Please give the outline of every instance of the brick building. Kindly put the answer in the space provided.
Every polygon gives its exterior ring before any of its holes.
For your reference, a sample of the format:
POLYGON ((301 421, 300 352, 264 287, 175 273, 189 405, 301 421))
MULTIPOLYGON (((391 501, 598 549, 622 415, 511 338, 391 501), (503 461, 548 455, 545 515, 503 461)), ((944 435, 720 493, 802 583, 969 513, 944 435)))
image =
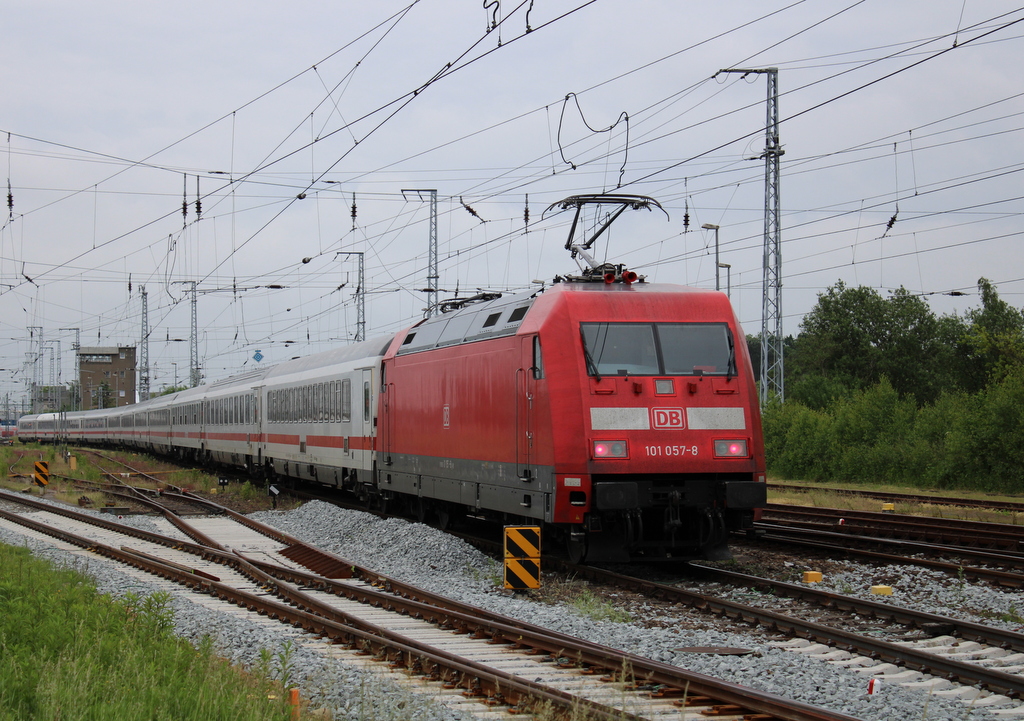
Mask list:
POLYGON ((124 406, 136 403, 136 348, 132 346, 121 346, 117 347, 83 347, 79 349, 80 383, 82 406, 83 410, 124 406))

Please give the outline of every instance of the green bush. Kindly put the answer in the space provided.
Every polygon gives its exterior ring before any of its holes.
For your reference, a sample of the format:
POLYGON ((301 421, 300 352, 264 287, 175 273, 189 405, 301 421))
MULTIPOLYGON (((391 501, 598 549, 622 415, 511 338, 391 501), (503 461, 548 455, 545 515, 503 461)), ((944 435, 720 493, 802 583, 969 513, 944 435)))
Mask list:
POLYGON ((1024 490, 1024 368, 1016 368, 978 393, 944 392, 933 403, 918 407, 913 398, 900 396, 885 378, 873 386, 835 401, 824 410, 814 410, 796 401, 770 404, 763 413, 766 453, 769 470, 773 475, 796 479, 890 482, 908 483, 925 487, 951 488, 1018 493, 1024 490))

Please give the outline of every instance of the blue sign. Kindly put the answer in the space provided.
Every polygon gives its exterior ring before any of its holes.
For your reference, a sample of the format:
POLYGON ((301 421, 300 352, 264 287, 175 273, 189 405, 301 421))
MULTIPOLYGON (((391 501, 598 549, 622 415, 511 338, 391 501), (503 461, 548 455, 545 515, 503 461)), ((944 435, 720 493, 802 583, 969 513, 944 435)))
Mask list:
POLYGON ((259 349, 254 354, 253 358, 256 362, 260 362, 263 358, 264 357, 259 349))

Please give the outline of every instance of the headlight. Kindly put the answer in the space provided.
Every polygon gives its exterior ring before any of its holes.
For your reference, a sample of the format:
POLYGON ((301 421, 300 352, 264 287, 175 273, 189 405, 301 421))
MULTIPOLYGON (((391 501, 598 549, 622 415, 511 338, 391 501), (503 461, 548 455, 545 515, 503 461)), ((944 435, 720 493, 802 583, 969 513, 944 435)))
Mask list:
POLYGON ((596 459, 611 458, 628 458, 628 453, 627 444, 625 440, 616 440, 612 441, 593 441, 593 457, 596 459))
POLYGON ((742 440, 714 440, 714 453, 715 457, 748 457, 747 443, 745 439, 742 440))

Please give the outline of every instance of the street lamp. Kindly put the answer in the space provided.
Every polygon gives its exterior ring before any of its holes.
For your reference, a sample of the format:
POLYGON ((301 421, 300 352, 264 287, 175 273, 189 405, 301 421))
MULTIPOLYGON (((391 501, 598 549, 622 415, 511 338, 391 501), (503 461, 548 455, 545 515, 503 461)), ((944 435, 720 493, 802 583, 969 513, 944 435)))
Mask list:
POLYGON ((718 263, 718 268, 725 268, 727 271, 727 295, 731 300, 731 264, 725 263, 718 263))
POLYGON ((716 274, 716 291, 720 290, 720 270, 721 265, 719 262, 719 226, 714 224, 706 223, 701 226, 704 230, 713 230, 715 234, 715 252, 716 274))

